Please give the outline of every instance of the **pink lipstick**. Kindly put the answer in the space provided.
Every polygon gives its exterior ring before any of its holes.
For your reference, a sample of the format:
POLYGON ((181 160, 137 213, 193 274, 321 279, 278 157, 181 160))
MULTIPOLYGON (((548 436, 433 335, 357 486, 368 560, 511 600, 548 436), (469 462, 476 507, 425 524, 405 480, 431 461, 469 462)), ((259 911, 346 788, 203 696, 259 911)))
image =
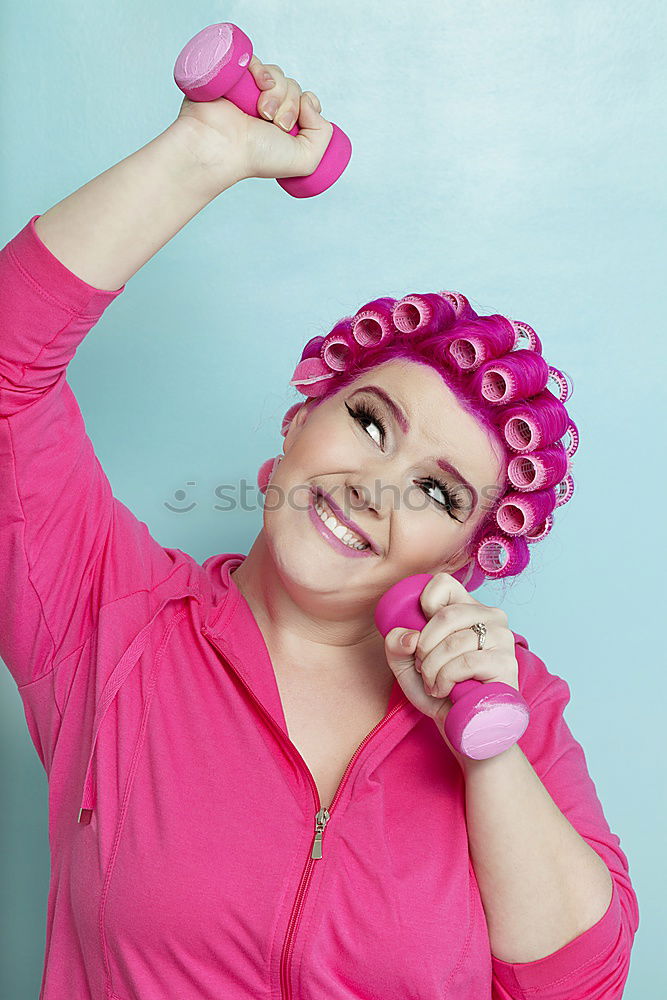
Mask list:
POLYGON ((319 516, 315 507, 316 497, 315 493, 311 491, 308 511, 309 517, 320 534, 333 548, 345 555, 351 557, 366 557, 374 554, 371 547, 361 550, 355 549, 346 545, 334 534, 326 526, 319 516))

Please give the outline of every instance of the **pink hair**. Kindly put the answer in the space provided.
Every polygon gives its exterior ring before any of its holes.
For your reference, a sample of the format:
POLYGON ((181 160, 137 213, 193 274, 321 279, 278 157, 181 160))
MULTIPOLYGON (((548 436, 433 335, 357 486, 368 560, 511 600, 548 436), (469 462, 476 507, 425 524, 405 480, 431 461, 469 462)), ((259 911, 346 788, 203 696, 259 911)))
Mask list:
MULTIPOLYGON (((498 314, 479 316, 463 294, 445 290, 439 293, 411 294, 400 299, 380 298, 367 303, 352 316, 339 320, 328 335, 311 338, 303 350, 291 383, 316 406, 379 364, 398 358, 423 364, 437 370, 464 409, 478 419, 505 459, 504 482, 466 546, 474 564, 472 576, 465 584, 472 590, 487 578, 498 579, 519 575, 529 563, 529 545, 545 538, 553 526, 553 511, 571 498, 575 486, 569 469, 579 442, 578 431, 564 404, 572 392, 572 384, 564 372, 546 363, 537 333, 527 324, 498 314)), ((259 489, 264 493, 279 458, 263 463, 258 476, 259 489)), ((283 419, 281 434, 285 436, 301 402, 291 405, 283 419)))

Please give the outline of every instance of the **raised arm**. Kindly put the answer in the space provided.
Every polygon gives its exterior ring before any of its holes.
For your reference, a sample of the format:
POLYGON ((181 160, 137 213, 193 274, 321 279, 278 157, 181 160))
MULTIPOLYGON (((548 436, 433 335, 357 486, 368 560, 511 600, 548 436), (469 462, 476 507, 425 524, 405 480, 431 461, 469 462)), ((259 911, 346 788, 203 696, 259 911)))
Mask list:
POLYGON ((273 123, 250 117, 224 99, 196 106, 184 99, 177 120, 153 140, 39 216, 34 216, 0 251, 0 646, 0 654, 23 694, 40 702, 39 719, 31 708, 31 734, 47 770, 60 720, 51 685, 57 668, 66 667, 99 626, 102 609, 139 590, 149 595, 174 572, 174 562, 189 556, 160 546, 147 529, 114 495, 86 431, 84 420, 65 374, 77 348, 133 274, 210 201, 240 179, 253 176, 280 177, 304 174, 315 169, 328 143, 332 128, 277 66, 270 67, 276 83, 271 89, 262 80, 264 65, 254 58, 251 67, 260 88, 273 91, 281 111, 298 117, 306 137, 300 141, 273 123))
POLYGON ((218 195, 243 177, 231 155, 226 169, 218 169, 212 175, 197 151, 202 138, 197 127, 180 118, 157 137, 62 200, 37 219, 34 228, 45 246, 73 273, 88 284, 103 290, 116 290, 130 278, 190 220, 218 195))
POLYGON ((262 115, 272 99, 275 105, 267 121, 249 116, 225 99, 197 104, 184 98, 178 117, 164 132, 48 210, 36 221, 35 230, 47 248, 75 275, 101 290, 117 290, 208 203, 239 180, 251 177, 273 178, 309 175, 317 167, 328 145, 334 127, 320 115, 320 100, 311 92, 302 92, 298 82, 286 77, 278 65, 265 66, 254 54, 248 67, 262 93, 257 109, 262 115), (300 131, 297 137, 286 134, 298 119, 300 131))
POLYGON ((107 307, 123 290, 127 279, 212 198, 234 182, 237 174, 216 172, 216 186, 197 152, 195 129, 181 122, 40 216, 35 216, 0 251, 0 580, 0 653, 20 689, 49 674, 96 629, 102 607, 136 588, 150 590, 173 571, 172 553, 159 545, 144 525, 114 495, 88 436, 78 403, 66 378, 68 363, 107 307))

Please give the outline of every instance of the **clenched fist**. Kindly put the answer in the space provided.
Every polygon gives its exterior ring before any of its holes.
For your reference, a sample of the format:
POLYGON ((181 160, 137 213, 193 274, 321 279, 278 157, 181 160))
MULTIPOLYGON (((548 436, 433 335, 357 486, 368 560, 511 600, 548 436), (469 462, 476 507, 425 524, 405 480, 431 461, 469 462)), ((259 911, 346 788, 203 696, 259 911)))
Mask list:
POLYGON ((333 133, 333 125, 322 117, 320 101, 312 91, 303 92, 296 80, 287 77, 277 64, 263 64, 254 54, 247 67, 262 93, 258 101, 259 118, 248 115, 224 97, 208 102, 194 102, 184 97, 177 119, 172 128, 182 127, 191 150, 213 176, 217 170, 228 178, 231 163, 239 180, 248 177, 279 178, 310 175, 316 169, 328 146, 333 133), (289 131, 296 122, 299 129, 298 135, 290 135, 289 131))

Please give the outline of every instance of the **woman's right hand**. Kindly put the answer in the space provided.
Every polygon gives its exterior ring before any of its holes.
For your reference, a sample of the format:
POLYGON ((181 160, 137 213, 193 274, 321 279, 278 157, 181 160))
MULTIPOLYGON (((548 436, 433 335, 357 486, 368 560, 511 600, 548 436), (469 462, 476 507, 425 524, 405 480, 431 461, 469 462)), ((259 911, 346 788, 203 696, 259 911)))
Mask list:
POLYGON ((322 159, 333 133, 333 126, 320 115, 321 105, 313 91, 302 92, 300 85, 293 78, 286 78, 281 68, 274 64, 264 64, 253 54, 248 68, 262 93, 258 101, 258 112, 262 114, 271 100, 277 106, 272 120, 250 116, 224 97, 208 102, 194 102, 184 97, 178 117, 171 128, 185 126, 191 149, 208 170, 214 173, 218 167, 222 176, 229 177, 230 158, 240 179, 248 177, 281 178, 310 175, 322 159), (290 135, 289 131, 296 122, 299 128, 299 135, 290 135), (274 81, 272 86, 266 77, 267 72, 274 81))

